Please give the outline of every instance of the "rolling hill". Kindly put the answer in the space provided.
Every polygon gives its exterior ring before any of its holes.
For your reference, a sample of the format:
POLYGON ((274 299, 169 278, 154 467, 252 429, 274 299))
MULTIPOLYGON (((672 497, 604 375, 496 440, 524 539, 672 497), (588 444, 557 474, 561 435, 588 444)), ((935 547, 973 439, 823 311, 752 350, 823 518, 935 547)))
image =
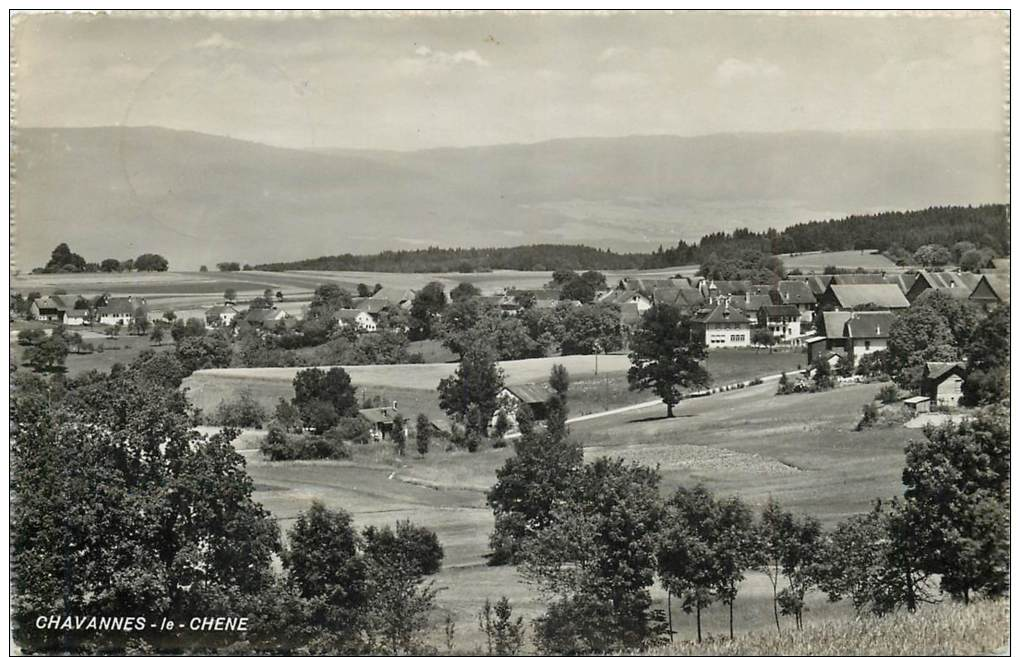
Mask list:
POLYGON ((52 248, 62 240, 91 261, 155 251, 169 258, 172 269, 185 270, 227 259, 252 263, 284 261, 344 252, 362 253, 427 246, 499 246, 539 243, 581 243, 623 251, 643 251, 718 230, 779 228, 801 221, 883 210, 1003 201, 1007 198, 1003 136, 984 132, 908 132, 725 134, 698 137, 642 136, 602 139, 568 139, 529 144, 429 150, 413 152, 285 149, 204 134, 147 127, 22 129, 15 133, 13 198, 15 266, 25 271, 45 263, 52 248))

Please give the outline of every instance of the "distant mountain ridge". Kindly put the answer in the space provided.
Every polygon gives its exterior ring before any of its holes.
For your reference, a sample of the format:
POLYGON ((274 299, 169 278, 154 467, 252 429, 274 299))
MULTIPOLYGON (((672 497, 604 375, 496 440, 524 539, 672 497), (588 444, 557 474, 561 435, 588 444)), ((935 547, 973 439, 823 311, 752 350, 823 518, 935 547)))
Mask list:
POLYGON ((157 128, 20 128, 15 134, 13 198, 15 265, 23 271, 45 263, 54 245, 65 241, 90 261, 108 253, 158 252, 166 256, 175 270, 193 269, 225 260, 259 263, 299 260, 329 253, 363 253, 427 247, 509 246, 540 243, 582 244, 619 251, 645 252, 722 230, 780 228, 800 222, 894 209, 1006 201, 1005 147, 1002 134, 986 132, 751 133, 694 137, 648 136, 557 140, 537 143, 403 152, 330 149, 305 150, 281 148, 210 135, 157 128))

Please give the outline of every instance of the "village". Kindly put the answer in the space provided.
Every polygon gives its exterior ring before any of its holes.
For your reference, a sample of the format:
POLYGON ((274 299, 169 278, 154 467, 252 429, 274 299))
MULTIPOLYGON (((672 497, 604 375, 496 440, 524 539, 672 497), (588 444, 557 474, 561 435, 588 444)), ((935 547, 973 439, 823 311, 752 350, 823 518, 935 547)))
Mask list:
POLYGON ((12 11, 10 16, 9 483, 9 642, 12 655, 822 655, 1009 654, 1011 599, 1011 392, 1010 15, 1008 11, 525 11, 512 8, 464 11, 12 11))
MULTIPOLYGON (((981 272, 920 270, 861 273, 793 273, 772 284, 755 284, 748 280, 712 280, 694 273, 679 273, 668 276, 621 275, 613 287, 597 291, 587 303, 616 311, 619 318, 619 353, 626 353, 628 337, 651 307, 668 305, 690 315, 707 350, 762 349, 803 353, 803 370, 823 360, 846 377, 850 383, 862 359, 885 350, 894 316, 930 291, 965 300, 984 311, 1009 302, 1009 259, 999 258, 981 272)), ((175 309, 164 304, 153 310, 142 295, 28 294, 22 297, 24 319, 38 327, 63 326, 95 338, 112 339, 123 333, 152 336, 160 345, 173 323, 188 320, 191 327, 199 323, 207 331, 227 328, 235 333, 243 326, 259 335, 297 328, 306 308, 283 303, 284 293, 269 288, 248 303, 238 300, 236 291, 229 289, 221 303, 198 308, 175 309)), ((350 307, 337 308, 330 317, 335 330, 362 334, 385 332, 408 334, 408 317, 418 289, 376 285, 374 289, 352 289, 350 307)), ((959 406, 964 362, 930 362, 922 390, 903 401, 913 414, 959 406)), ((479 300, 505 317, 516 317, 525 310, 550 311, 558 308, 583 306, 581 300, 564 298, 560 288, 549 284, 535 289, 513 288, 484 295, 476 290, 479 300)), ((377 427, 374 433, 378 438, 389 431, 393 415, 384 408, 364 411, 377 427)), ((520 387, 509 386, 503 393, 523 402, 534 396, 520 387)), ((447 302, 452 301, 449 290, 444 292, 447 302)))

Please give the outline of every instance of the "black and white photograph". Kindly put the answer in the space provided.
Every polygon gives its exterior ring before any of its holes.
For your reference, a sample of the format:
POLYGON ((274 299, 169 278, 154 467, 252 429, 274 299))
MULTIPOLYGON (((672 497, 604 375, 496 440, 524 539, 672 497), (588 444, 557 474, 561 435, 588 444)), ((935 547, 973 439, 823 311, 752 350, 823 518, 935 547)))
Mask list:
POLYGON ((9 10, 9 652, 24 655, 1005 655, 1010 653, 1010 9, 1006 10, 314 10, 9 10))

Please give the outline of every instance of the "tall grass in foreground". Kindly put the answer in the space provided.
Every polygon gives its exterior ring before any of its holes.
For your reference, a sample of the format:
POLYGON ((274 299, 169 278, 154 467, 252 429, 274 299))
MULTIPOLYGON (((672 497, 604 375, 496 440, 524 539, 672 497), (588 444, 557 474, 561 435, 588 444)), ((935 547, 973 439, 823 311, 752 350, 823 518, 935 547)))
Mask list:
POLYGON ((781 635, 775 632, 759 631, 733 640, 715 639, 699 644, 692 642, 679 642, 645 653, 650 655, 939 655, 992 653, 1007 646, 1009 634, 1009 599, 981 601, 968 605, 948 602, 923 608, 915 614, 895 613, 883 618, 868 617, 827 622, 807 626, 802 632, 784 631, 781 635))

